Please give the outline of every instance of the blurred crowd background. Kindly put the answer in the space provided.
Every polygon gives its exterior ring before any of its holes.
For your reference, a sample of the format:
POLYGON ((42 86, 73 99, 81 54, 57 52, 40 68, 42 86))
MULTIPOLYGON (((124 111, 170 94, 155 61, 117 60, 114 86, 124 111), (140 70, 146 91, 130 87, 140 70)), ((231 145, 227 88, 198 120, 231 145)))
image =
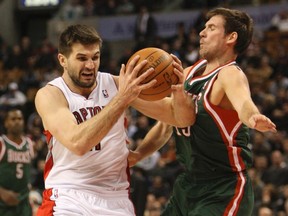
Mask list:
MULTIPOLYGON (((255 32, 253 40, 246 53, 238 58, 238 62, 248 77, 253 99, 261 111, 275 122, 278 130, 276 134, 251 131, 250 147, 253 151, 254 159, 254 166, 248 171, 254 184, 255 196, 255 205, 254 216, 261 216, 261 208, 266 211, 266 216, 288 216, 288 96, 288 8, 284 8, 269 21, 269 27, 261 31, 255 32)), ((123 51, 116 59, 111 57, 111 50, 108 42, 104 40, 102 51, 100 71, 115 74, 119 73, 121 63, 126 63, 128 59, 136 50, 149 46, 159 47, 179 57, 183 63, 183 68, 198 61, 198 50, 199 32, 203 26, 204 20, 203 15, 207 9, 217 6, 253 5, 270 4, 278 3, 281 1, 257 0, 247 0, 243 1, 229 0, 224 1, 182 0, 173 1, 163 0, 70 0, 63 2, 55 16, 65 19, 89 17, 94 16, 123 16, 127 14, 136 14, 134 30, 134 37, 131 48, 123 47, 123 51), (157 32, 157 23, 153 17, 154 12, 170 13, 167 10, 198 10, 202 12, 193 24, 187 30, 180 21, 175 28, 175 34, 170 37, 158 37, 157 32), (144 13, 149 22, 145 25, 146 29, 141 26, 141 17, 144 13)), ((43 177, 43 171, 47 149, 42 123, 35 109, 34 98, 37 90, 53 78, 61 75, 61 70, 57 61, 57 48, 47 37, 39 41, 33 41, 28 35, 22 35, 17 43, 9 45, 0 33, 0 133, 5 133, 3 126, 3 119, 7 110, 12 107, 19 107, 24 111, 26 126, 26 133, 35 143, 36 156, 32 165, 31 182, 32 186, 31 201, 36 210, 41 202, 41 193, 44 188, 43 177)), ((175 178, 182 170, 181 164, 177 162, 175 151, 175 142, 172 136, 168 143, 161 149, 135 166, 131 170, 131 197, 135 205, 137 216, 158 216, 167 201, 171 192, 175 178)), ((155 121, 144 116, 130 108, 127 112, 127 132, 130 139, 129 148, 133 149, 138 145, 155 121)))

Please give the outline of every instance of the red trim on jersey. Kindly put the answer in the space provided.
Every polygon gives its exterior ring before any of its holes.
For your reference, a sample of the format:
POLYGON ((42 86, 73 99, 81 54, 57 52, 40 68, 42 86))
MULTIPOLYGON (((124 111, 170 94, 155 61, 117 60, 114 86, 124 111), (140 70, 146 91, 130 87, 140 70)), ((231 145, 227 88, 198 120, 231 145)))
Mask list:
POLYGON ((204 100, 203 105, 205 109, 210 115, 213 119, 219 129, 222 138, 225 145, 226 145, 229 159, 232 170, 236 172, 243 171, 246 167, 241 156, 241 149, 237 147, 236 139, 235 139, 242 124, 239 119, 236 110, 225 110, 210 103, 208 99, 209 94, 216 79, 217 75, 214 76, 209 82, 206 86, 207 89, 204 96, 204 100))
POLYGON ((52 134, 48 131, 46 131, 48 130, 44 131, 44 135, 45 134, 48 147, 48 153, 46 159, 44 170, 44 179, 45 181, 47 177, 51 170, 53 166, 53 160, 51 152, 53 147, 51 143, 50 142, 52 138, 52 134))
POLYGON ((187 74, 185 78, 186 81, 191 75, 193 77, 195 72, 198 70, 194 71, 196 70, 193 70, 193 69, 200 64, 202 65, 203 64, 207 62, 205 59, 201 59, 199 60, 195 63, 192 65, 187 74))
POLYGON ((242 200, 244 193, 243 194, 244 188, 244 186, 246 182, 246 179, 243 173, 238 173, 237 176, 237 182, 234 195, 230 202, 227 206, 224 212, 223 216, 236 216, 238 212, 240 204, 239 204, 242 200))
POLYGON ((55 205, 55 201, 53 201, 49 198, 52 196, 52 189, 45 189, 43 192, 43 200, 41 206, 39 207, 36 215, 39 216, 52 216, 54 211, 53 212, 53 208, 55 205))
POLYGON ((52 137, 52 134, 47 130, 46 130, 43 132, 46 138, 47 145, 48 144, 49 144, 52 137))

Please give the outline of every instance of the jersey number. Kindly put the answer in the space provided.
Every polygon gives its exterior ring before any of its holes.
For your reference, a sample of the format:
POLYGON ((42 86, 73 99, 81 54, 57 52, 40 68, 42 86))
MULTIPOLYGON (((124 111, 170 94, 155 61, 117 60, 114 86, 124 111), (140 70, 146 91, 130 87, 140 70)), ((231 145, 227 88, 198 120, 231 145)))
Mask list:
POLYGON ((23 164, 18 163, 16 166, 16 178, 21 179, 23 178, 24 171, 23 170, 23 164))
POLYGON ((176 132, 178 136, 182 136, 189 137, 191 136, 190 127, 191 126, 183 128, 177 128, 176 126, 176 131, 178 132, 176 132))

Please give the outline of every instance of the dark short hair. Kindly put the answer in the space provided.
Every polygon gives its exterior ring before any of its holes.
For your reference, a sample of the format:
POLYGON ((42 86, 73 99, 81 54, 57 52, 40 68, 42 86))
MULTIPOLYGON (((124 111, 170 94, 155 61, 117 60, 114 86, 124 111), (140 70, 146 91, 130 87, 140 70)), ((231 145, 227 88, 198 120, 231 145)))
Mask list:
POLYGON ((234 48, 234 51, 238 54, 240 54, 244 52, 248 47, 252 40, 253 32, 253 21, 251 17, 246 13, 245 12, 233 9, 223 8, 215 8, 208 12, 206 16, 207 20, 208 20, 212 17, 217 15, 221 15, 224 18, 225 22, 224 26, 226 35, 227 34, 231 34, 229 33, 235 32, 239 35, 238 36, 236 44, 234 48))
POLYGON ((71 25, 66 28, 61 34, 59 38, 58 51, 60 53, 66 56, 68 56, 72 53, 72 48, 71 48, 74 43, 80 43, 84 45, 94 44, 95 43, 99 44, 99 45, 101 49, 102 44, 102 40, 95 28, 87 25, 79 24, 74 24, 76 25, 71 25))

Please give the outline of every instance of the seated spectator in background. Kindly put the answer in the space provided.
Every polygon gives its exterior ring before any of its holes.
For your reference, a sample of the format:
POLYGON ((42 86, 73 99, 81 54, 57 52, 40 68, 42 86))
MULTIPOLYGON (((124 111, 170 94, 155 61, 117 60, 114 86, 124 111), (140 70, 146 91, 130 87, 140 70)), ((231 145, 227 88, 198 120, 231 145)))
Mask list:
POLYGON ((256 216, 274 216, 274 214, 271 208, 270 207, 263 205, 265 206, 261 206, 258 211, 258 215, 256 216))
POLYGON ((135 9, 134 4, 129 0, 121 0, 117 8, 117 14, 123 15, 127 14, 131 14, 134 13, 135 9))
POLYGON ((65 20, 77 20, 83 17, 83 12, 84 9, 82 5, 81 5, 79 0, 67 0, 65 4, 60 11, 59 15, 60 17, 61 18, 65 20))
POLYGON ((288 169, 287 165, 284 160, 284 158, 282 152, 278 150, 274 150, 271 155, 271 165, 268 169, 264 171, 262 178, 262 179, 265 184, 272 184, 278 187, 283 185, 288 184, 288 169))
POLYGON ((188 40, 188 35, 187 35, 184 22, 178 22, 176 25, 176 29, 175 29, 176 31, 174 35, 173 35, 169 38, 169 42, 170 44, 174 42, 172 41, 178 40, 180 41, 182 49, 183 48, 185 48, 185 46, 188 40))
POLYGON ((8 85, 8 91, 0 97, 0 103, 1 108, 8 109, 8 108, 17 107, 22 107, 26 102, 26 95, 18 89, 18 84, 15 82, 13 82, 8 85))
POLYGON ((262 133, 258 131, 255 131, 252 138, 253 148, 253 152, 256 154, 263 154, 267 156, 269 156, 271 152, 271 146, 269 142, 268 141, 267 137, 262 133))
POLYGON ((288 32, 288 10, 284 10, 280 12, 275 15, 274 16, 271 21, 271 23, 272 27, 276 27, 280 32, 288 32))
POLYGON ((105 3, 104 9, 105 11, 105 15, 109 16, 111 15, 115 15, 117 12, 117 5, 116 0, 106 0, 105 3))
POLYGON ((83 15, 84 17, 88 17, 95 16, 97 12, 96 9, 96 4, 94 0, 84 0, 83 9, 83 15))

